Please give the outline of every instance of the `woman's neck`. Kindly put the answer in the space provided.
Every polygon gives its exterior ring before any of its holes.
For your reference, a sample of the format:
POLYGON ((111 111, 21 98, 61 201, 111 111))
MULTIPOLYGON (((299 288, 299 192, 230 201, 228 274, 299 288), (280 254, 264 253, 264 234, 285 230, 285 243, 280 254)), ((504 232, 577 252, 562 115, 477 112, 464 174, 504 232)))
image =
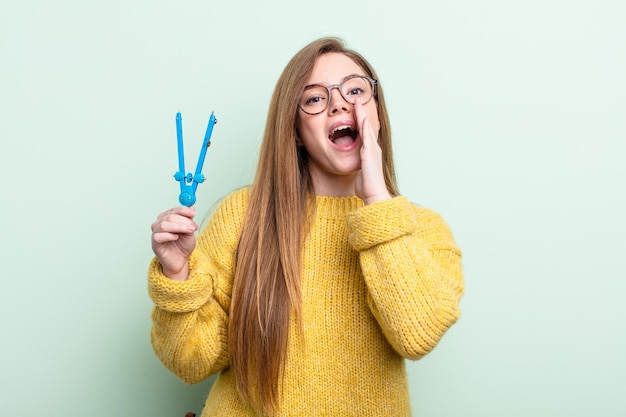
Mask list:
POLYGON ((343 175, 336 175, 328 173, 316 172, 311 172, 311 179, 315 195, 320 196, 343 197, 354 196, 355 194, 356 173, 357 172, 343 175))

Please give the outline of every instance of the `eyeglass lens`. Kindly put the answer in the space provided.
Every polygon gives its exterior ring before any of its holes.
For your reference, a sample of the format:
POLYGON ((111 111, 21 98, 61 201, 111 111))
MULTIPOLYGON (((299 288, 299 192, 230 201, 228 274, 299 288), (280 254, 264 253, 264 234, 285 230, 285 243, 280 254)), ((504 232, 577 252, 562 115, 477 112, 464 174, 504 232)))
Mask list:
POLYGON ((329 104, 330 100, 330 91, 337 87, 345 100, 351 104, 354 104, 356 98, 360 98, 362 103, 366 103, 372 96, 372 86, 371 82, 367 77, 357 76, 345 80, 340 84, 327 87, 319 85, 316 85, 306 88, 300 100, 299 106, 307 113, 312 114, 320 113, 325 110, 329 104))

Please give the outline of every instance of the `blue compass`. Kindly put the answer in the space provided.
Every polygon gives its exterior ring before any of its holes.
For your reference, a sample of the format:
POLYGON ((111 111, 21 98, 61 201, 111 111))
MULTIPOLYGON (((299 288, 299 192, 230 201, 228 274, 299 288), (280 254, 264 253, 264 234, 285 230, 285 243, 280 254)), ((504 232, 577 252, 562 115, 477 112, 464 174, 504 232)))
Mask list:
POLYGON ((180 189, 179 202, 185 206, 192 206, 196 201, 196 192, 198 184, 203 183, 206 177, 201 173, 207 150, 211 143, 211 137, 214 125, 218 122, 212 111, 210 116, 207 128, 195 172, 193 175, 191 172, 185 174, 184 152, 182 126, 182 116, 179 111, 176 115, 176 123, 178 147, 178 155, 179 169, 174 175, 175 180, 180 183, 180 189))

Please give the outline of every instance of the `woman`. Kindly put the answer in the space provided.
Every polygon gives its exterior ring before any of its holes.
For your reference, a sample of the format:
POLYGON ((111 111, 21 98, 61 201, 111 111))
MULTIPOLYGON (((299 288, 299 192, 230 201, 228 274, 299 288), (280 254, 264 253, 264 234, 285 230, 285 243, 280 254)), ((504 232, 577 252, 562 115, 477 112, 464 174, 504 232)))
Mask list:
POLYGON ((192 384, 220 371, 207 400, 202 416, 411 416, 404 358, 417 359, 431 351, 459 315, 458 304, 463 291, 460 252, 445 222, 435 212, 413 205, 397 191, 391 151, 391 135, 383 95, 374 70, 361 55, 348 49, 336 38, 324 38, 307 45, 291 59, 278 81, 271 102, 256 176, 253 185, 226 196, 196 240, 195 209, 181 206, 162 213, 152 227, 152 245, 156 256, 149 269, 149 292, 155 303, 151 341, 157 355, 174 374, 192 384))

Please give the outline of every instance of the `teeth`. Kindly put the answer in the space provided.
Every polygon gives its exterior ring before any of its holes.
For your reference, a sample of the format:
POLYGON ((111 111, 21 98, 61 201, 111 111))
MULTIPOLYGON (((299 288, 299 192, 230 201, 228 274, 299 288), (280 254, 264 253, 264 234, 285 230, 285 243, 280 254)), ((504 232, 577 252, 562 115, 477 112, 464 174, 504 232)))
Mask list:
POLYGON ((333 134, 341 130, 345 130, 348 129, 352 130, 352 128, 350 126, 346 125, 344 126, 339 126, 332 130, 331 134, 333 134))

